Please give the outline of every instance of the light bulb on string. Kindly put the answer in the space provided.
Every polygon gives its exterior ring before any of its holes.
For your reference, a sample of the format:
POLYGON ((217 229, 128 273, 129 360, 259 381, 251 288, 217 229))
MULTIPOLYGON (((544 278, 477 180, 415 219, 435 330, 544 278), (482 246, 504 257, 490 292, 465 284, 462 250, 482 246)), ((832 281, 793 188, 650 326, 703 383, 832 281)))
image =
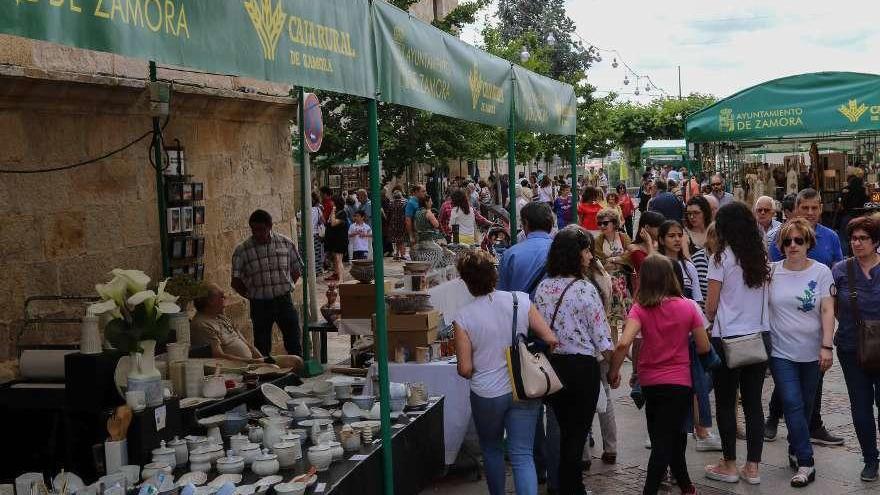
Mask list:
POLYGON ((634 93, 637 97, 640 93, 639 86, 639 77, 637 76, 634 93))
POLYGON ((615 57, 612 62, 612 68, 617 68, 619 65, 615 57))
POLYGON ((628 76, 625 75, 623 82, 624 85, 629 85, 630 81, 629 82, 628 76))
POLYGON ((527 49, 524 45, 519 55, 521 63, 526 63, 530 58, 530 54, 527 49))

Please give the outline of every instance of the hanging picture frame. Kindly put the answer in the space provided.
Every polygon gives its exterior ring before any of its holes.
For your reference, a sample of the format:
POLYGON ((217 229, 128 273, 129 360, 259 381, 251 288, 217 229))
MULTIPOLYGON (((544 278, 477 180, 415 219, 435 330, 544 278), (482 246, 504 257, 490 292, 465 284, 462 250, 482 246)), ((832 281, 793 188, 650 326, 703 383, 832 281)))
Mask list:
POLYGON ((180 208, 167 208, 167 233, 177 233, 181 232, 181 213, 180 208))
POLYGON ((192 189, 192 201, 202 201, 204 198, 204 184, 199 182, 199 183, 191 183, 192 189))
POLYGON ((181 232, 191 232, 194 228, 193 207, 180 207, 181 213, 180 212, 181 219, 181 232))
POLYGON ((195 249, 195 239, 191 237, 185 238, 184 258, 190 258, 194 257, 195 249))
POLYGON ((194 225, 203 225, 205 222, 205 206, 194 206, 193 209, 194 225))
POLYGON ((170 240, 171 248, 170 246, 171 259, 180 259, 184 257, 185 244, 183 239, 177 237, 170 240))

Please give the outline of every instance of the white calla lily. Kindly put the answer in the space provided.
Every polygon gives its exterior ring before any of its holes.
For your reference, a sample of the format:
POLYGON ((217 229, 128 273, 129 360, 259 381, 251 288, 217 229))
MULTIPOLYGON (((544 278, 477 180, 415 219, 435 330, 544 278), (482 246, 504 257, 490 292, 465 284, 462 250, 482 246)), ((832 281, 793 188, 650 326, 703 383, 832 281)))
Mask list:
POLYGON ((137 270, 114 269, 111 272, 114 276, 119 277, 125 280, 127 285, 127 289, 132 293, 138 293, 144 291, 148 285, 151 279, 143 271, 137 270))
POLYGON ((105 284, 98 284, 94 287, 103 300, 113 300, 118 308, 125 304, 126 294, 127 282, 124 278, 116 276, 109 282, 105 284))
POLYGON ((162 314, 175 314, 181 312, 180 306, 173 302, 166 302, 159 302, 156 306, 156 319, 160 318, 162 314))
POLYGON ((148 311, 151 309, 155 302, 156 296, 155 292, 151 290, 145 290, 137 293, 128 298, 127 303, 128 307, 132 309, 141 304, 145 304, 148 311))
POLYGON ((114 299, 110 299, 94 303, 87 307, 87 315, 94 316, 101 315, 108 312, 112 312, 113 310, 117 310, 118 307, 114 299))
POLYGON ((168 279, 165 279, 158 284, 157 293, 156 299, 157 303, 169 302, 173 303, 178 300, 179 297, 164 291, 167 284, 168 279))

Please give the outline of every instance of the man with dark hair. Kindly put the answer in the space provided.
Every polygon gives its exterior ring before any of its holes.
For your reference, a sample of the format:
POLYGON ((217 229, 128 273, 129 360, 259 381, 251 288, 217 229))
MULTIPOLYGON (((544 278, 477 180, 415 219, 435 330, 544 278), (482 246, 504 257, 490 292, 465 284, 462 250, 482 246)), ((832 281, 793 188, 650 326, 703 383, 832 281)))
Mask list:
POLYGON ((638 209, 641 214, 648 210, 648 204, 653 194, 653 183, 651 171, 647 171, 642 174, 642 182, 637 196, 639 200, 638 209))
POLYGON ((407 201, 405 209, 405 224, 406 230, 410 238, 411 244, 415 245, 415 234, 413 226, 413 220, 416 212, 418 211, 420 202, 427 194, 425 187, 419 183, 410 188, 411 194, 407 201))
MULTIPOLYGON (((830 268, 835 264, 843 259, 842 249, 838 235, 835 231, 819 223, 823 209, 821 197, 817 190, 808 188, 800 191, 796 198, 793 214, 788 218, 801 217, 807 220, 812 225, 815 232, 815 245, 807 253, 808 258, 824 264, 830 268)), ((828 432, 823 423, 821 416, 821 404, 824 372, 820 377, 817 391, 810 419, 810 436, 812 442, 822 445, 841 445, 845 442, 842 437, 837 437, 828 432)), ((770 441, 775 440, 777 431, 778 422, 782 415, 781 401, 775 390, 770 403, 768 419, 766 420, 764 435, 766 440, 770 441)), ((784 256, 780 251, 777 245, 777 239, 780 229, 778 228, 769 234, 769 259, 774 262, 783 260, 784 256)))
MULTIPOLYGON (((520 219, 525 239, 504 251, 499 267, 498 290, 527 292, 532 299, 538 284, 545 277, 547 257, 551 243, 550 233, 554 224, 554 215, 548 203, 532 201, 520 209, 520 219)), ((536 429, 534 447, 535 465, 539 481, 547 478, 545 458, 545 436, 543 422, 543 414, 540 414, 536 429)))
POLYGON ((277 324, 281 332, 287 354, 302 356, 298 316, 292 302, 291 293, 302 269, 302 262, 294 243, 290 238, 272 231, 272 216, 264 210, 255 210, 249 220, 252 235, 235 247, 232 259, 232 288, 249 301, 255 346, 263 356, 271 356, 273 324, 277 324))
POLYGON ((675 220, 681 223, 683 219, 685 208, 680 199, 673 194, 667 191, 667 182, 661 179, 654 181, 657 193, 648 206, 648 211, 655 211, 664 215, 667 220, 675 220))

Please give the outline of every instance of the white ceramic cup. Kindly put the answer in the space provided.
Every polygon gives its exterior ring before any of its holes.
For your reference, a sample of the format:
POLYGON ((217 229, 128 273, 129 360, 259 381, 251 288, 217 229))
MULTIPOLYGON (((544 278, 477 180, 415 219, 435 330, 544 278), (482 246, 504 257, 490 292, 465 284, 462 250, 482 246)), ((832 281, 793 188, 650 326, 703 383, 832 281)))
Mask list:
POLYGON ((138 412, 143 410, 146 406, 146 396, 144 390, 137 390, 135 391, 127 391, 125 395, 126 395, 126 403, 133 411, 138 412))

